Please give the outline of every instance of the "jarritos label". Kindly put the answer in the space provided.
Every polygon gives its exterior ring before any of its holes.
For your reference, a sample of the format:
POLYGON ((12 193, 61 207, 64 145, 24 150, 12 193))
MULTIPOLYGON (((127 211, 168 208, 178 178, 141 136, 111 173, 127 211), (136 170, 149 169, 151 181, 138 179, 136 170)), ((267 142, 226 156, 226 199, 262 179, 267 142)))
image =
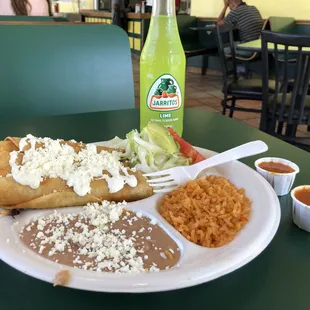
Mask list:
POLYGON ((149 108, 154 111, 171 111, 176 110, 180 108, 182 104, 182 96, 180 88, 178 83, 174 77, 168 74, 164 74, 157 79, 153 84, 150 89, 147 98, 147 104, 149 108))

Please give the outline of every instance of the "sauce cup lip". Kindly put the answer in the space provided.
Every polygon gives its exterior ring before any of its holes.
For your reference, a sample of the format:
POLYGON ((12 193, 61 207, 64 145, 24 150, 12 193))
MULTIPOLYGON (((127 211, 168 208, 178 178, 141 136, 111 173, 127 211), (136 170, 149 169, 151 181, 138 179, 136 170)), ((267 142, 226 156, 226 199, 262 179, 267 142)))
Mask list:
POLYGON ((300 171, 298 166, 293 162, 284 158, 276 157, 264 157, 256 160, 254 164, 255 164, 256 169, 266 172, 273 175, 284 175, 282 176, 298 174, 299 172, 300 171), (259 164, 262 162, 274 162, 277 161, 284 164, 287 164, 296 171, 288 173, 283 173, 271 172, 259 167, 259 164))
POLYGON ((295 193, 297 190, 309 187, 310 189, 310 185, 301 185, 299 186, 298 186, 292 189, 290 195, 291 193, 291 198, 296 202, 302 206, 308 208, 310 208, 310 205, 308 205, 302 202, 295 197, 295 193))

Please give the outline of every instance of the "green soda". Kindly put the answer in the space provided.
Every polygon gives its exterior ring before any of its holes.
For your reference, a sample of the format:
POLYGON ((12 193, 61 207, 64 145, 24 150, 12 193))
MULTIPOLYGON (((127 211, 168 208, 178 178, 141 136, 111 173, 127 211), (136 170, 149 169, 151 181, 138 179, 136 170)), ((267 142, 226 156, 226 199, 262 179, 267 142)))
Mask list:
POLYGON ((175 0, 153 0, 153 11, 146 41, 140 59, 140 129, 142 130, 150 121, 158 123, 164 126, 170 126, 181 136, 183 131, 184 97, 186 62, 185 55, 179 34, 178 29, 175 12, 175 0))

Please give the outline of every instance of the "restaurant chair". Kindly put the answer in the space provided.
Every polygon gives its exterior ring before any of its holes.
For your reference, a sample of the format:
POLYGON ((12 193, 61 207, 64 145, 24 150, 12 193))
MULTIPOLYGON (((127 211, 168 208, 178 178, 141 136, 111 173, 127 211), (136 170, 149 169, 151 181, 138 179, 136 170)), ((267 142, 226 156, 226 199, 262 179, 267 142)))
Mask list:
MULTIPOLYGON (((233 34, 233 29, 231 25, 225 24, 216 26, 216 34, 218 46, 218 51, 220 58, 223 76, 223 91, 224 97, 222 101, 222 114, 226 115, 227 108, 229 111, 229 117, 233 117, 234 111, 239 111, 261 113, 261 109, 248 108, 235 106, 238 100, 251 100, 262 101, 262 79, 249 79, 239 80, 237 75, 235 51, 235 44, 233 34)), ((270 81, 270 92, 273 92, 273 85, 270 81)))
POLYGON ((304 36, 289 34, 278 33, 267 31, 262 32, 262 50, 263 72, 263 108, 260 126, 261 130, 295 145, 305 149, 310 150, 310 145, 306 144, 310 142, 310 138, 302 137, 297 137, 296 133, 299 125, 310 125, 310 96, 307 94, 310 81, 310 36, 304 36), (269 88, 270 60, 268 48, 273 48, 275 57, 271 57, 274 63, 275 89, 274 93, 270 95, 269 88), (289 85, 290 79, 289 66, 290 54, 295 53, 296 63, 293 72, 294 81, 293 88, 289 93, 289 85), (284 46, 284 50, 279 51, 279 45, 284 46), (296 47, 295 51, 290 50, 290 47, 296 47), (279 59, 279 52, 284 56, 279 59), (308 47, 308 51, 304 50, 308 47))
MULTIPOLYGON (((251 65, 253 63, 261 60, 261 56, 260 53, 256 52, 246 51, 240 50, 236 50, 236 61, 237 65, 240 64, 244 65, 245 69, 244 76, 247 79, 252 78, 252 74, 251 65)), ((262 31, 270 28, 269 22, 268 18, 264 23, 262 29, 262 31)), ((259 40, 261 37, 260 35, 259 40)))
POLYGON ((177 22, 180 38, 182 43, 186 58, 188 64, 189 59, 197 56, 201 58, 201 75, 205 75, 207 70, 208 60, 209 56, 214 56, 217 52, 217 48, 213 33, 209 35, 200 31, 193 31, 192 28, 196 28, 198 25, 198 21, 196 17, 187 15, 177 15, 177 22))
MULTIPOLYGON (((300 27, 300 25, 297 25, 295 19, 291 17, 283 17, 271 16, 269 19, 270 29, 268 29, 274 32, 285 33, 303 35, 308 35, 310 34, 306 31, 308 30, 304 31, 304 27, 300 27)), ((290 66, 294 66, 294 65, 296 61, 296 55, 293 53, 289 53, 288 60, 290 64, 290 66)), ((294 85, 294 80, 290 78, 288 85, 288 89, 290 93, 293 89, 294 85)), ((279 51, 278 58, 281 66, 284 61, 284 55, 280 52, 279 51)), ((308 95, 310 95, 310 86, 309 84, 308 95)), ((308 129, 309 133, 310 131, 310 126, 308 129)), ((274 53, 272 57, 275 57, 274 53)))
POLYGON ((125 32, 117 26, 100 24, 68 24, 54 23, 44 24, 7 25, 0 25, 1 48, 0 53, 0 112, 1 117, 13 116, 18 117, 59 115, 134 108, 134 88, 131 55, 128 38, 125 32))

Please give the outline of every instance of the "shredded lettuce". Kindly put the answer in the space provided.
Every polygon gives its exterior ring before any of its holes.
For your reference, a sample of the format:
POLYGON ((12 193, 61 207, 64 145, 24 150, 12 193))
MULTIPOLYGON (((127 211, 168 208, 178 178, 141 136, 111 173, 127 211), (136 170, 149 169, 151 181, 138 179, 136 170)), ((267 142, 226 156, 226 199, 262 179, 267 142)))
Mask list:
POLYGON ((182 155, 179 151, 179 145, 175 142, 173 138, 169 133, 167 129, 159 125, 150 122, 140 133, 136 130, 133 130, 126 135, 126 139, 115 138, 109 142, 109 147, 121 148, 126 151, 122 154, 122 159, 128 162, 130 167, 138 169, 145 173, 149 173, 158 171, 178 166, 185 166, 190 165, 192 160, 182 155))

